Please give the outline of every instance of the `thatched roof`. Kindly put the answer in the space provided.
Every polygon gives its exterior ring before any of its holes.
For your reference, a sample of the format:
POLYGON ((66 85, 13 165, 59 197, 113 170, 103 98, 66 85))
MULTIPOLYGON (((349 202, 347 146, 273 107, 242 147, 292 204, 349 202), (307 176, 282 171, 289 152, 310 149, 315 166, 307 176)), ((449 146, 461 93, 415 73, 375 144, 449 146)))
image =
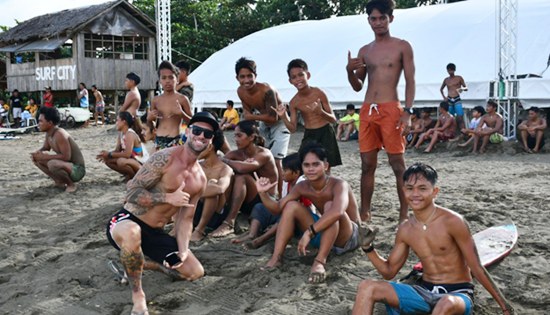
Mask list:
POLYGON ((49 39, 61 37, 71 37, 89 23, 118 6, 123 6, 128 12, 142 23, 148 28, 155 32, 155 22, 148 17, 135 7, 124 0, 117 0, 95 5, 65 10, 57 12, 38 16, 23 22, 5 32, 0 33, 0 46, 35 40, 49 39))

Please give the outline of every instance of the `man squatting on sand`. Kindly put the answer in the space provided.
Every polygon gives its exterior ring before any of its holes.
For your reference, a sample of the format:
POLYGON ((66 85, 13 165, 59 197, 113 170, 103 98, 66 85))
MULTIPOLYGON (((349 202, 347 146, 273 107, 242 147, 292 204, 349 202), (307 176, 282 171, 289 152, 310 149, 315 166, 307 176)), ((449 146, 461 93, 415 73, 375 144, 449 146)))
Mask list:
POLYGON ((363 105, 360 111, 359 147, 361 154, 361 220, 370 222, 371 216, 371 202, 373 196, 378 153, 383 146, 388 155, 388 159, 396 178, 396 183, 400 204, 400 222, 406 219, 408 210, 402 190, 402 175, 405 169, 404 153, 405 149, 404 135, 408 134, 415 90, 413 50, 409 42, 390 36, 389 25, 393 20, 393 10, 396 4, 391 0, 374 0, 367 3, 368 21, 375 35, 375 40, 359 49, 358 58, 352 58, 348 51, 348 62, 346 68, 349 82, 354 90, 358 92, 363 88, 364 82, 368 75, 368 84, 363 105), (397 86, 402 70, 406 81, 405 92, 405 109, 401 106, 398 97, 397 86))
POLYGON ((394 278, 407 260, 411 248, 423 264, 423 275, 419 282, 415 285, 375 280, 364 280, 359 284, 353 314, 372 314, 374 303, 379 302, 386 304, 388 314, 472 314, 474 301, 474 287, 472 280, 472 274, 496 301, 505 315, 514 314, 513 309, 496 286, 488 272, 481 263, 474 241, 467 223, 463 217, 454 211, 441 207, 434 202, 440 190, 437 185, 438 175, 435 169, 423 163, 415 163, 404 172, 404 194, 412 212, 408 219, 401 223, 397 232, 394 246, 386 260, 374 249, 373 242, 377 231, 361 228, 361 246, 376 269, 387 280, 394 278))
POLYGON ((202 265, 189 249, 189 242, 192 233, 195 208, 206 187, 206 177, 196 157, 210 145, 215 131, 219 128, 218 123, 212 115, 206 112, 199 112, 193 116, 186 134, 188 141, 182 146, 178 146, 155 152, 127 185, 126 202, 123 208, 111 218, 107 226, 107 238, 114 247, 120 250, 120 257, 128 278, 132 291, 132 299, 133 303, 132 314, 148 314, 146 300, 141 281, 142 273, 145 266, 149 269, 159 269, 161 264, 178 272, 180 277, 191 281, 204 276, 204 270, 202 265), (168 235, 162 228, 175 217, 174 227, 175 237, 168 235), (144 254, 154 262, 145 264, 144 254), (175 261, 169 260, 171 256, 175 261))

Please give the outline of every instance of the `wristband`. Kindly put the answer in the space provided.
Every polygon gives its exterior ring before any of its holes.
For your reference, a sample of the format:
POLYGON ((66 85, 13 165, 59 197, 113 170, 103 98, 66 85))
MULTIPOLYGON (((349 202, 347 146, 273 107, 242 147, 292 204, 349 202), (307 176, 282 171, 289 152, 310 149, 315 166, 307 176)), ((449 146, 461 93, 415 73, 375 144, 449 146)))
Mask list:
POLYGON ((110 150, 108 153, 108 158, 112 158, 112 153, 110 150))
POLYGON ((317 234, 317 232, 315 230, 313 226, 313 224, 311 224, 309 228, 310 231, 313 236, 316 236, 317 234))
POLYGON ((369 253, 373 251, 374 251, 374 246, 371 242, 371 244, 368 248, 364 249, 366 248, 362 248, 363 251, 368 254, 369 253))

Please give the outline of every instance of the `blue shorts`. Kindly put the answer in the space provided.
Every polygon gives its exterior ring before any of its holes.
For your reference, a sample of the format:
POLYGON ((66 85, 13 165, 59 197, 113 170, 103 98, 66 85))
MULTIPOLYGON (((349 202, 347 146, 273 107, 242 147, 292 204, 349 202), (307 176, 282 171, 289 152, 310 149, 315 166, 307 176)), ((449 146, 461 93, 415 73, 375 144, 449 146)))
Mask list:
MULTIPOLYGON (((350 238, 343 247, 338 247, 334 245, 331 250, 337 255, 342 255, 348 252, 355 250, 359 246, 359 242, 358 225, 354 222, 352 222, 353 230, 352 234, 350 238)), ((322 232, 318 232, 310 241, 309 245, 315 248, 319 248, 321 240, 322 232)), ((312 217, 314 220, 315 223, 321 218, 315 213, 311 212, 312 217)), ((299 234, 302 235, 303 233, 299 234)))
POLYGON ((448 97, 449 111, 450 114, 454 116, 458 116, 462 117, 464 114, 464 113, 460 97, 459 96, 454 98, 448 97))
POLYGON ((453 295, 462 298, 466 306, 464 314, 468 315, 472 314, 473 306, 473 284, 469 283, 446 285, 435 285, 427 282, 421 281, 421 285, 414 285, 402 284, 393 282, 389 282, 395 291, 399 301, 399 310, 386 305, 387 313, 391 315, 404 314, 430 314, 439 300, 446 295, 453 295))
POLYGON ((280 220, 280 215, 275 215, 270 212, 262 203, 257 203, 252 209, 252 211, 250 217, 251 220, 258 220, 261 226, 261 231, 263 231, 280 220))

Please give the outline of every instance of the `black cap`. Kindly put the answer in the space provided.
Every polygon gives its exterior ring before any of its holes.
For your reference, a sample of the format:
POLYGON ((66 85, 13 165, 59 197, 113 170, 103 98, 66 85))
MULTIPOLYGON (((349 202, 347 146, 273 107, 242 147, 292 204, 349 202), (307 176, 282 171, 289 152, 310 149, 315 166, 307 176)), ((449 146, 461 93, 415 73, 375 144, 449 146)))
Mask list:
POLYGON ((189 123, 190 126, 197 122, 204 122, 210 124, 213 129, 213 131, 217 131, 219 128, 219 124, 212 114, 206 111, 202 111, 195 114, 191 119, 189 123))

